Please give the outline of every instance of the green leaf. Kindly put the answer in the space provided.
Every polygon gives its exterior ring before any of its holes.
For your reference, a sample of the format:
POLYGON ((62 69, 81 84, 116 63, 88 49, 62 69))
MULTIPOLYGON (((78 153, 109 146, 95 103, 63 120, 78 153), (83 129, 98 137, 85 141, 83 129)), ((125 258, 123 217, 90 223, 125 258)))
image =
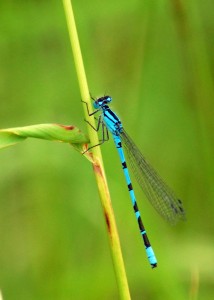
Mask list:
MULTIPOLYGON (((55 124, 40 124, 36 125, 4 129, 0 130, 0 149, 10 146, 14 145, 22 141, 23 141, 29 137, 33 138, 37 138, 52 141, 56 141, 66 143, 68 143, 74 147, 78 151, 83 153, 87 150, 89 141, 88 137, 83 133, 76 127, 71 125, 65 126, 67 125, 55 124)), ((91 160, 89 153, 86 153, 87 158, 91 160)))

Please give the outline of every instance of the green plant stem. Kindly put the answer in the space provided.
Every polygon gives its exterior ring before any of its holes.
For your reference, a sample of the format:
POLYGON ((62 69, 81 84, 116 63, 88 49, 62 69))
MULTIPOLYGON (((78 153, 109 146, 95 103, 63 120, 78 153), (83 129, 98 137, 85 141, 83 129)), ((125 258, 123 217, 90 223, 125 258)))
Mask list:
MULTIPOLYGON (((95 175, 98 187, 101 202, 107 227, 112 257, 121 299, 130 299, 130 296, 127 279, 124 265, 121 248, 114 215, 111 203, 110 195, 104 170, 100 147, 92 147, 93 168, 95 175)), ((72 7, 70 0, 63 0, 63 3, 66 16, 67 22, 70 38, 75 64, 82 100, 87 103, 90 111, 92 111, 92 109, 86 76, 83 63, 79 42, 72 7)), ((89 140, 90 138, 91 145, 95 145, 99 143, 97 132, 90 127, 92 126, 88 126, 89 140)), ((94 117, 89 117, 87 111, 86 106, 83 102, 83 107, 85 115, 85 119, 87 120, 95 127, 94 117)))

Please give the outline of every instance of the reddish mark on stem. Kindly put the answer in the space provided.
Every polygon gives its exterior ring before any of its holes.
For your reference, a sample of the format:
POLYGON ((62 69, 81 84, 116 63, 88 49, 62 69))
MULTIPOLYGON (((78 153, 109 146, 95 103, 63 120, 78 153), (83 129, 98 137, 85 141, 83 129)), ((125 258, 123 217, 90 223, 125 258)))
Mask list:
POLYGON ((88 143, 84 143, 83 145, 82 143, 82 154, 86 155, 86 156, 90 157, 91 161, 93 161, 93 156, 92 152, 88 151, 88 146, 89 144, 88 143))
POLYGON ((111 229, 109 216, 107 212, 105 211, 104 210, 105 218, 106 222, 109 233, 111 234, 111 229))
POLYGON ((103 177, 102 172, 100 165, 99 165, 95 163, 93 165, 94 171, 100 175, 102 177, 103 177))
MULTIPOLYGON (((111 236, 111 224, 108 212, 104 209, 104 213, 107 226, 108 230, 108 231, 110 234, 111 236)), ((96 173, 101 177, 103 177, 103 174, 102 169, 99 164, 95 163, 94 162, 93 166, 95 173, 96 173)))

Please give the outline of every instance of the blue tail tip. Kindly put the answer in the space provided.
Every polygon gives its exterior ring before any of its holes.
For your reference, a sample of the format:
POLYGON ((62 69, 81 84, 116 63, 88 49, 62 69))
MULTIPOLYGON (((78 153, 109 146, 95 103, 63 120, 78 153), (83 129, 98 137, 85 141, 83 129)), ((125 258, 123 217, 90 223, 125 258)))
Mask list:
POLYGON ((152 263, 154 264, 151 264, 152 269, 153 269, 157 267, 157 263, 152 263))
POLYGON ((146 251, 148 259, 152 268, 158 267, 157 266, 157 260, 155 256, 154 252, 151 246, 150 246, 146 248, 146 251))

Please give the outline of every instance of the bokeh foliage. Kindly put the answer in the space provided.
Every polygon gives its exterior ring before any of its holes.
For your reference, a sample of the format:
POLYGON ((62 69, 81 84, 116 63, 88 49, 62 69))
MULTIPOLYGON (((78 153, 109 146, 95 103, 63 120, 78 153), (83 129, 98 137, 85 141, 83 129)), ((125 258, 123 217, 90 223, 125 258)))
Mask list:
MULTIPOLYGON (((96 97, 108 92, 114 98, 113 106, 125 125, 126 129, 149 160, 183 200, 187 213, 187 221, 174 227, 167 225, 153 210, 134 182, 138 200, 148 232, 159 262, 159 267, 152 271, 148 264, 135 220, 118 158, 113 143, 109 142, 102 147, 106 171, 119 230, 131 293, 133 299, 195 299, 211 299, 214 292, 213 275, 214 261, 213 221, 214 209, 214 163, 213 159, 214 145, 213 133, 214 127, 213 47, 214 41, 213 1, 183 1, 179 0, 165 1, 87 1, 73 1, 80 41, 91 93, 96 97)), ((32 140, 0 152, 0 288, 5 299, 119 299, 98 194, 90 164, 79 154, 66 145, 32 140)), ((51 122, 76 125, 84 131, 85 125, 62 3, 58 1, 2 1, 0 8, 1 33, 0 38, 0 127, 4 128, 51 122)))

